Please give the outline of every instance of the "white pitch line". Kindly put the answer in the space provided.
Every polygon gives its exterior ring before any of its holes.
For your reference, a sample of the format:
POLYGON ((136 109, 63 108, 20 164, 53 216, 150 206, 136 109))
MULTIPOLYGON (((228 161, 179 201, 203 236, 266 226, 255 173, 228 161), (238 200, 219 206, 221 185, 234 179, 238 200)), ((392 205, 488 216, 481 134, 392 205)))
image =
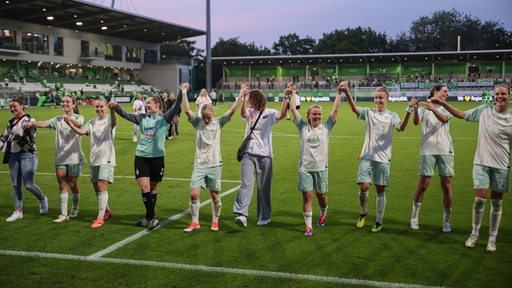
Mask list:
MULTIPOLYGON (((161 178, 164 180, 181 181, 190 181, 190 178, 178 178, 166 177, 161 178)), ((53 176, 55 176, 55 172, 36 172, 36 175, 53 176)), ((224 179, 220 181, 222 182, 229 183, 240 183, 240 180, 224 180, 224 179)), ((132 179, 135 177, 133 176, 114 176, 114 178, 128 179, 132 179)), ((8 174, 11 172, 7 171, 0 171, 0 174, 8 174)), ((83 174, 82 172, 81 176, 87 177, 91 176, 88 174, 83 174)))
MULTIPOLYGON (((131 242, 132 242, 152 232, 150 232, 145 229, 144 230, 133 235, 121 241, 114 244, 107 248, 89 256, 86 258, 99 258, 120 248, 131 242)), ((161 222, 160 221, 160 226, 164 226, 169 223, 174 221, 190 213, 190 208, 180 213, 175 215, 161 222)), ((219 195, 223 197, 230 194, 239 189, 240 185, 239 185, 219 195)), ((202 207, 211 203, 211 199, 201 202, 200 206, 202 207)))
POLYGON ((46 253, 5 250, 0 250, 0 254, 5 255, 45 258, 72 260, 106 263, 123 264, 170 268, 175 269, 221 273, 243 275, 279 278, 283 279, 302 280, 335 283, 366 286, 379 287, 406 288, 435 288, 441 286, 430 286, 413 284, 375 281, 314 275, 279 272, 219 267, 199 265, 182 264, 176 263, 127 259, 105 258, 93 258, 84 256, 65 254, 46 253))

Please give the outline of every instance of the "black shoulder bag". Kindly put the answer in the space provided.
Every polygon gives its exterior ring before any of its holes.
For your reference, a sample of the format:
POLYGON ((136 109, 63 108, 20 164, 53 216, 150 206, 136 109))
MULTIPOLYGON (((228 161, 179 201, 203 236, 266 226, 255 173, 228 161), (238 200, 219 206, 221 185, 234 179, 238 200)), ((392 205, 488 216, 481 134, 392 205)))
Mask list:
POLYGON ((259 114, 256 120, 250 129, 250 133, 245 138, 241 144, 237 152, 237 160, 240 162, 244 154, 246 153, 249 142, 252 138, 252 136, 251 138, 254 129, 261 115, 263 114, 264 110, 263 108, 259 114))

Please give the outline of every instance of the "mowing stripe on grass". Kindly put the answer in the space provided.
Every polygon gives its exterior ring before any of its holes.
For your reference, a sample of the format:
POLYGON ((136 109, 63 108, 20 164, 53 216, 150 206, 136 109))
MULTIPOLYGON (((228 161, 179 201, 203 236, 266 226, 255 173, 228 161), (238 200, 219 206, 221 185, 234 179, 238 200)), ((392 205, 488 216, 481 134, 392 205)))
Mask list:
POLYGON ((108 258, 95 258, 77 255, 63 254, 32 252, 4 250, 0 250, 0 254, 5 255, 45 258, 68 260, 74 260, 104 263, 125 264, 143 266, 148 266, 187 270, 200 271, 216 273, 225 273, 241 275, 246 275, 287 279, 313 281, 335 283, 366 286, 379 287, 406 288, 421 288, 440 287, 438 286, 429 286, 414 284, 386 282, 345 278, 334 277, 314 275, 267 271, 242 269, 196 265, 152 261, 108 258))
MULTIPOLYGON (((107 248, 89 256, 86 258, 99 258, 120 248, 131 242, 136 240, 152 232, 150 232, 145 229, 144 230, 133 235, 121 241, 114 244, 107 248)), ((160 221, 160 226, 163 226, 178 219, 190 213, 190 209, 188 209, 167 219, 161 222, 160 221)), ((236 191, 241 187, 239 185, 219 195, 223 197, 232 193, 236 191)), ((202 207, 211 203, 211 199, 201 202, 200 206, 202 207)))
MULTIPOLYGON (((164 180, 181 181, 190 181, 190 178, 178 178, 166 177, 161 178, 164 180)), ((48 173, 50 172, 37 172, 36 175, 52 176, 56 176, 54 172, 48 173)), ((240 180, 228 180, 222 179, 221 182, 230 183, 240 183, 240 180)), ((133 176, 114 176, 114 178, 128 179, 132 179, 135 177, 133 176)), ((0 174, 8 174, 11 172, 7 171, 0 171, 0 174)), ((91 177, 90 176, 89 174, 81 174, 81 176, 87 177, 91 177)))

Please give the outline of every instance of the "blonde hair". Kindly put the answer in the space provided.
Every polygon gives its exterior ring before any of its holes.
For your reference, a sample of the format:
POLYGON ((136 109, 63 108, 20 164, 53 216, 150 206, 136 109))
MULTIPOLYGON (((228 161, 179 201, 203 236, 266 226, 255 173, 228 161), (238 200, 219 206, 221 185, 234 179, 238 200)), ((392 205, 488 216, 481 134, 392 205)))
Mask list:
POLYGON ((205 113, 209 113, 210 114, 209 116, 213 117, 214 115, 214 107, 210 104, 206 104, 202 106, 201 111, 201 117, 207 116, 205 114, 205 113))
POLYGON ((385 97, 389 98, 389 93, 387 89, 387 87, 383 86, 384 87, 379 87, 375 89, 375 92, 382 92, 387 96, 385 97))

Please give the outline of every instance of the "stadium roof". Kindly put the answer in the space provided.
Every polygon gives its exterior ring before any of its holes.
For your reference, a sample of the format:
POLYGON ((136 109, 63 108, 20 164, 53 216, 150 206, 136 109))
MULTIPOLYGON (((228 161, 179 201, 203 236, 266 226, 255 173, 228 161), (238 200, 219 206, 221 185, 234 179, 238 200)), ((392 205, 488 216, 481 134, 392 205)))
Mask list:
MULTIPOLYGON (((44 25, 120 38, 153 43, 162 43, 168 41, 175 41, 180 39, 198 36, 205 35, 205 31, 183 26, 117 10, 87 2, 75 0, 2 0, 0 3, 0 19, 8 19, 37 24, 44 25), (102 27, 108 27, 103 31, 102 27), (82 23, 80 26, 76 23, 82 23)), ((151 5, 149 1, 147 5, 151 5)))
POLYGON ((417 52, 383 53, 347 54, 304 55, 274 56, 249 56, 227 57, 212 57, 212 61, 221 62, 228 66, 247 65, 261 66, 270 65, 294 65, 343 64, 348 65, 352 64, 383 63, 401 63, 448 62, 465 62, 498 61, 512 61, 512 49, 506 49, 502 50, 486 50, 464 51, 417 52))

